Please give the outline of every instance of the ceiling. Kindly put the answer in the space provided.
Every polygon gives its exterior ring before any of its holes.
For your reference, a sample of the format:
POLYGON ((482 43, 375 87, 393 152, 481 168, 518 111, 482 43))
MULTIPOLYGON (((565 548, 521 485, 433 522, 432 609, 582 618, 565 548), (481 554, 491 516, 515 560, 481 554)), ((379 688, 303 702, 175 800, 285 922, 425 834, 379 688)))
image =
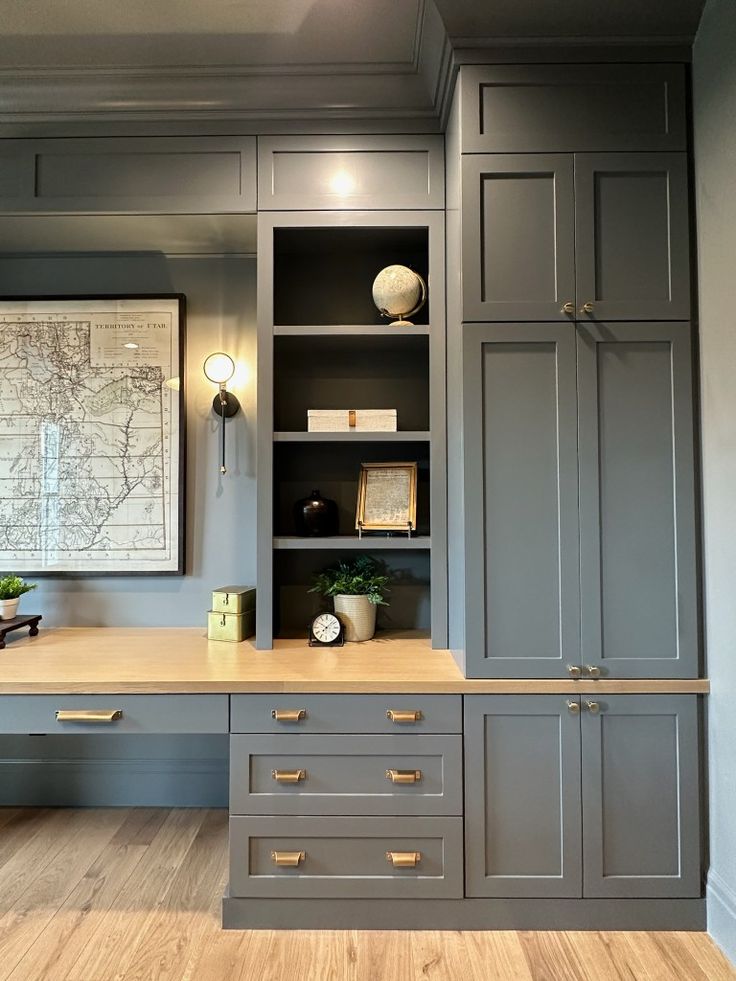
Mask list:
POLYGON ((81 121, 203 119, 207 120, 350 117, 437 121, 448 76, 459 49, 526 43, 688 43, 696 31, 704 0, 121 0, 0 0, 0 124, 6 134, 14 122, 38 126, 53 120, 81 121))

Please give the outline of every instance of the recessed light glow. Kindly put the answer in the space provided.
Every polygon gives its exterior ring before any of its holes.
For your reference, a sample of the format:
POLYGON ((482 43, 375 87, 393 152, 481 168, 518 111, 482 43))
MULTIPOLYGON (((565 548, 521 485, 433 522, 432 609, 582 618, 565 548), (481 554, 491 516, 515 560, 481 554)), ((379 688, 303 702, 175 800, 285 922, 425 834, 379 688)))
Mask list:
POLYGON ((349 195, 350 193, 354 192, 356 184, 354 177, 346 171, 339 171, 334 174, 330 180, 330 185, 331 191, 335 194, 343 196, 349 195))

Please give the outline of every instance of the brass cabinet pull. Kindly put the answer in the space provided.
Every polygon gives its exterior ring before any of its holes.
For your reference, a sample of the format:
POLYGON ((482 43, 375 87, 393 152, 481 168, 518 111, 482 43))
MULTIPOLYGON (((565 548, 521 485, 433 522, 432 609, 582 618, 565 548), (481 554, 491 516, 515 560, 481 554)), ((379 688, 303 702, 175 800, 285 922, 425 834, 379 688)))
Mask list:
POLYGON ((305 769, 299 769, 291 771, 275 769, 271 771, 272 778, 276 781, 282 783, 294 784, 306 779, 307 774, 305 769))
POLYGON ((123 718, 123 711, 120 709, 99 709, 91 710, 57 710, 55 714, 56 720, 61 723, 69 722, 83 723, 110 724, 123 718))
POLYGON ((388 851, 386 854, 386 860, 396 868, 414 868, 421 860, 421 853, 416 851, 408 852, 396 852, 388 851))
POLYGON ((419 782, 422 778, 422 770, 409 770, 387 769, 385 772, 386 778, 395 784, 413 784, 419 782))
POLYGON ((595 701, 586 700, 585 706, 590 713, 594 715, 600 713, 600 704, 595 701))
POLYGON ((601 675, 601 671, 600 667, 591 665, 586 665, 583 670, 586 676, 592 679, 598 679, 601 675))
POLYGON ((298 867, 306 858, 306 854, 304 850, 292 852, 280 851, 271 851, 271 857, 273 864, 279 867, 298 867))
POLYGON ((574 680, 580 679, 582 675, 582 671, 581 667, 576 665, 568 664, 567 667, 567 671, 570 677, 574 680))
POLYGON ((580 707, 579 703, 572 700, 568 700, 567 705, 568 711, 573 715, 578 715, 580 712, 580 707))
POLYGON ((272 719, 279 722, 298 722, 306 719, 307 715, 306 709, 273 709, 271 713, 272 719))
POLYGON ((561 312, 572 316, 575 312, 575 305, 573 301, 569 301, 564 303, 563 307, 561 308, 561 312))
POLYGON ((582 313, 591 314, 594 310, 594 304, 591 302, 587 302, 583 304, 583 305, 580 311, 582 313))
POLYGON ((418 710, 410 711, 388 709, 386 713, 386 718, 395 723, 414 723, 422 720, 423 716, 421 711, 418 710))

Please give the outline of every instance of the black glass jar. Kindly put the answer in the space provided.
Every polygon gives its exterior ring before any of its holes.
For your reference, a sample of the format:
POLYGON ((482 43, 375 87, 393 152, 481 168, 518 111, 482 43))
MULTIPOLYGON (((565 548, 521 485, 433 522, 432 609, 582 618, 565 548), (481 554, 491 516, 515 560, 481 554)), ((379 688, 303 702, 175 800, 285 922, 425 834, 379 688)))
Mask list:
POLYGON ((304 537, 325 537, 338 535, 338 512, 336 502, 322 497, 318 488, 310 492, 309 496, 296 502, 294 506, 294 520, 297 535, 304 537))

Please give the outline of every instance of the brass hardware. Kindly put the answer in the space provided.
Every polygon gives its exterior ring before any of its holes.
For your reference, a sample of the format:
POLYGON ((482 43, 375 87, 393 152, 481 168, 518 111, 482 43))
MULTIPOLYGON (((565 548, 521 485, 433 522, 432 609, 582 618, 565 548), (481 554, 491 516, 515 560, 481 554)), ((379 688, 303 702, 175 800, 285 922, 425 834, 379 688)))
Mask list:
POLYGON ((270 713, 273 720, 280 722, 298 722, 303 720, 307 717, 307 713, 306 709, 287 710, 275 709, 270 713))
POLYGON ((349 428, 353 429, 356 428, 357 422, 357 417, 356 410, 350 409, 348 414, 349 424, 349 428))
POLYGON ((56 711, 55 716, 56 720, 61 723, 68 722, 102 724, 110 724, 123 718, 123 712, 121 709, 99 709, 95 710, 60 710, 56 711))
POLYGON ((301 862, 305 861, 306 854, 304 850, 295 852, 275 851, 270 852, 272 861, 276 866, 283 867, 298 867, 301 862))
POLYGON ((300 769, 292 771, 274 769, 271 773, 273 779, 278 782, 283 783, 294 784, 306 779, 307 774, 305 769, 300 769))
POLYGON ((407 770, 387 769, 385 772, 386 778, 395 784, 414 784, 422 779, 422 770, 407 770))
POLYGON ((561 312, 572 316, 575 312, 575 304, 571 301, 565 302, 561 310, 561 312))
POLYGON ((568 664, 567 669, 569 676, 574 680, 580 679, 582 674, 582 670, 580 666, 568 664))
POLYGON ((412 723, 421 721, 423 717, 422 712, 418 710, 414 711, 408 711, 388 709, 386 713, 386 718, 395 723, 412 723))
POLYGON ((594 715, 600 713, 600 704, 595 701, 586 700, 585 706, 590 713, 594 715))
POLYGON ((574 715, 578 715, 580 712, 580 704, 572 700, 567 700, 567 707, 569 712, 574 715))
POLYGON ((601 672, 600 668, 596 666, 586 665, 583 670, 587 677, 592 679, 596 679, 600 678, 601 672))
POLYGON ((580 311, 581 313, 592 314, 594 310, 594 304, 591 302, 587 302, 583 304, 583 305, 580 311))
POLYGON ((394 868, 414 868, 421 860, 421 852, 394 852, 390 851, 385 853, 387 861, 391 863, 394 868))

